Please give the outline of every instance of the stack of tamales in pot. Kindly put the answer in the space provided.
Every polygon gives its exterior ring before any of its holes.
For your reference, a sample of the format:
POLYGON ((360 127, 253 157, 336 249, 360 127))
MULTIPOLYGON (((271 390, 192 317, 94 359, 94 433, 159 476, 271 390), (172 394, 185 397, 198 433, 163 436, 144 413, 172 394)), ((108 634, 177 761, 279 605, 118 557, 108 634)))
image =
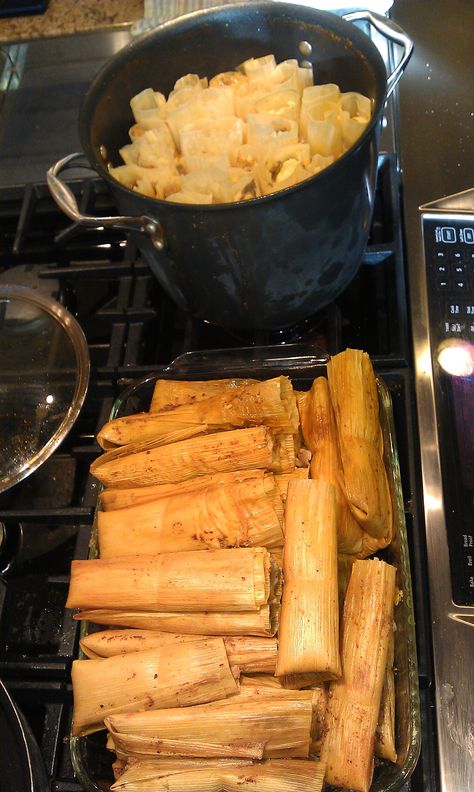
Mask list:
POLYGON ((97 518, 99 557, 73 562, 67 606, 77 610, 75 617, 107 628, 86 634, 80 644, 85 658, 73 662, 74 736, 106 728, 109 749, 115 753, 113 790, 228 792, 249 789, 276 792, 320 792, 325 781, 333 786, 369 792, 376 755, 396 762, 394 739, 393 630, 396 568, 372 555, 392 540, 392 504, 383 455, 376 382, 369 356, 358 350, 347 350, 329 360, 326 377, 317 378, 308 392, 296 393, 285 375, 264 381, 227 379, 198 382, 157 379, 149 412, 112 419, 97 436, 104 453, 92 464, 92 472, 103 486, 97 518))

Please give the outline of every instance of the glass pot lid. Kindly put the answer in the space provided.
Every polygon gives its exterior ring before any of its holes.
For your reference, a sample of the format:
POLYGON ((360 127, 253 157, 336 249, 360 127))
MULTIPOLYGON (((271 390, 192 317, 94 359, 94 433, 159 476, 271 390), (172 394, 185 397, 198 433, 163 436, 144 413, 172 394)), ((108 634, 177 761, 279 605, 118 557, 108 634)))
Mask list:
POLYGON ((57 302, 26 287, 16 285, 0 286, 0 492, 3 492, 29 475, 43 463, 59 445, 74 424, 84 401, 89 379, 89 357, 86 339, 78 323, 70 313, 57 302))

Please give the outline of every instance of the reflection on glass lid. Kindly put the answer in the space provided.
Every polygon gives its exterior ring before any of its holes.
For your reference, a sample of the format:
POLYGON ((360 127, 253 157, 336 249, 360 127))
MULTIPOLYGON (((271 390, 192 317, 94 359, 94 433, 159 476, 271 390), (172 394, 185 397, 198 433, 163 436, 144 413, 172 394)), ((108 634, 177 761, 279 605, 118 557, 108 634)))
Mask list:
POLYGON ((9 488, 33 472, 57 447, 69 431, 76 419, 85 398, 89 375, 89 360, 86 340, 80 327, 72 315, 57 302, 25 287, 1 285, 0 293, 0 492, 9 488))

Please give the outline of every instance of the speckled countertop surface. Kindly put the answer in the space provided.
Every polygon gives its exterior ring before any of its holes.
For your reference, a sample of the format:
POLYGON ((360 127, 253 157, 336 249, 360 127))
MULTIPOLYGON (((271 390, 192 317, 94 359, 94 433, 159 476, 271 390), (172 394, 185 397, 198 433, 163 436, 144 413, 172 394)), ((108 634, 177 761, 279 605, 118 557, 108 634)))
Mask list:
POLYGON ((47 11, 43 14, 0 19, 0 43, 23 41, 51 36, 57 36, 97 30, 112 29, 129 26, 144 16, 144 0, 49 0, 47 11))

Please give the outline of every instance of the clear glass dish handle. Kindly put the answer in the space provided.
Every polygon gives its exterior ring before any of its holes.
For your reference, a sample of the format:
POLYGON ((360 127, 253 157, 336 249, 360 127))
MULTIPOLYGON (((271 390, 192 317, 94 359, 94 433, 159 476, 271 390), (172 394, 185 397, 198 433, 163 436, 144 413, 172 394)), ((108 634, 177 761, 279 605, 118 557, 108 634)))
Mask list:
POLYGON ((241 375, 248 378, 250 372, 256 376, 263 376, 270 377, 285 373, 306 371, 310 372, 316 366, 327 363, 329 356, 323 349, 303 342, 279 345, 255 346, 187 352, 174 359, 161 373, 165 376, 186 377, 200 379, 204 371, 207 379, 241 375))
MULTIPOLYGON (((85 159, 82 153, 76 152, 61 159, 48 169, 47 174, 48 187, 53 198, 61 210, 71 219, 78 224, 98 228, 105 227, 121 229, 128 231, 138 231, 149 236, 156 250, 163 250, 165 245, 161 226, 157 220, 146 216, 112 216, 98 217, 82 214, 79 208, 75 195, 67 184, 59 178, 60 173, 70 167, 77 164, 76 160, 85 159)), ((80 166, 90 168, 90 164, 87 161, 80 166)))
POLYGON ((366 10, 362 10, 349 13, 343 15, 343 19, 350 22, 361 21, 369 22, 377 31, 390 41, 401 46, 403 50, 401 57, 398 63, 391 73, 387 76, 387 98, 389 97, 397 85, 412 54, 414 45, 412 41, 402 28, 392 20, 376 13, 366 10))

